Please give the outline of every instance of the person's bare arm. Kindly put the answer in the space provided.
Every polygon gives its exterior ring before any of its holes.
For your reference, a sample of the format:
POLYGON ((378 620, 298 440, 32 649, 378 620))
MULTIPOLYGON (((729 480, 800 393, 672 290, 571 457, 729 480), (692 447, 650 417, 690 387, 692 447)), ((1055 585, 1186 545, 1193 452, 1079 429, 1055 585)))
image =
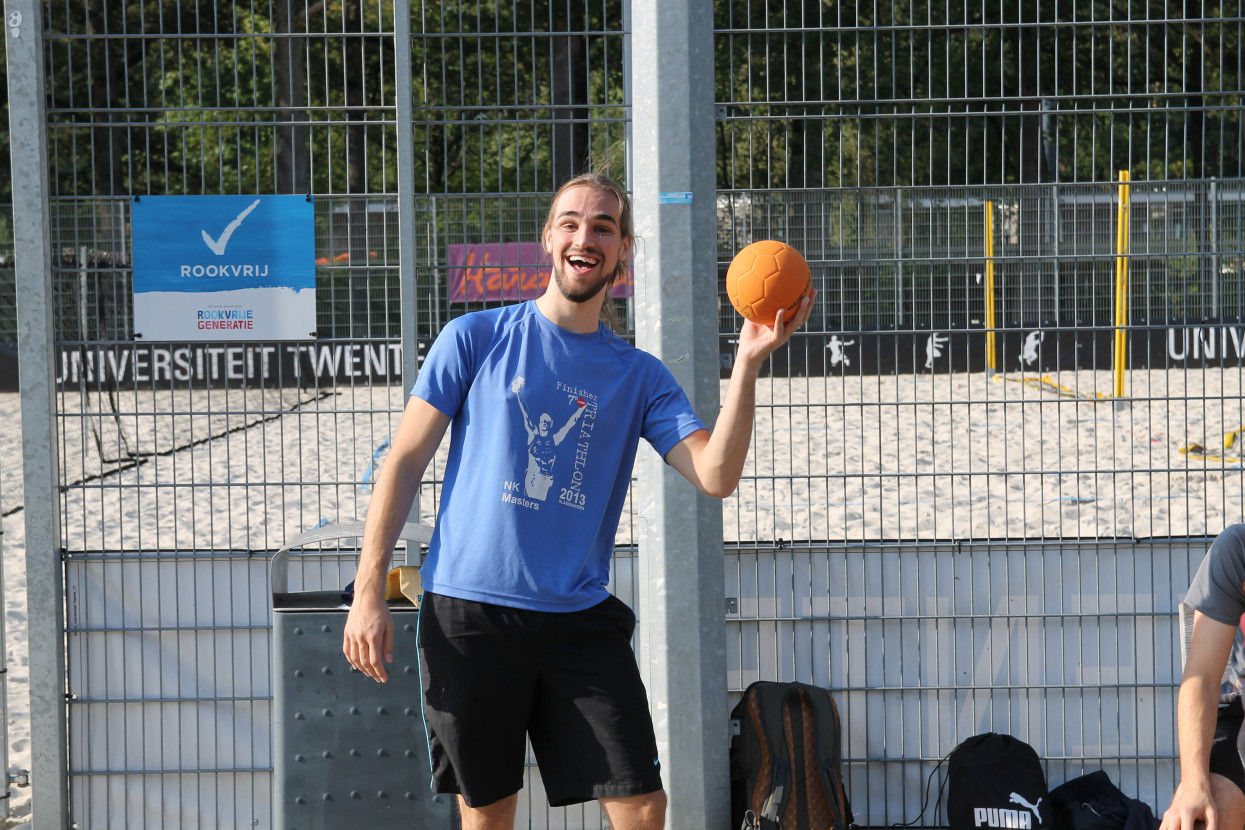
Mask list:
POLYGON ((377 476, 367 515, 353 598, 343 635, 343 651, 351 665, 379 682, 388 680, 384 664, 393 660, 393 620, 383 594, 393 550, 408 515, 421 479, 440 443, 450 419, 425 401, 412 395, 399 423, 390 451, 377 476))
POLYGON ((700 430, 689 435, 666 454, 666 461, 706 495, 723 498, 733 493, 740 479, 749 448, 755 412, 755 393, 757 378, 765 359, 775 350, 787 343, 792 334, 809 319, 816 291, 811 296, 802 300, 790 322, 778 318, 770 328, 746 320, 741 330, 735 362, 720 413, 712 431, 700 430))
POLYGON ((1209 761, 1219 703, 1221 679, 1232 648, 1236 627, 1217 622, 1195 611, 1192 636, 1179 689, 1177 709, 1178 742, 1181 779, 1169 808, 1164 814, 1160 830, 1194 830, 1198 822, 1204 822, 1204 830, 1217 830, 1219 816, 1211 791, 1209 761))

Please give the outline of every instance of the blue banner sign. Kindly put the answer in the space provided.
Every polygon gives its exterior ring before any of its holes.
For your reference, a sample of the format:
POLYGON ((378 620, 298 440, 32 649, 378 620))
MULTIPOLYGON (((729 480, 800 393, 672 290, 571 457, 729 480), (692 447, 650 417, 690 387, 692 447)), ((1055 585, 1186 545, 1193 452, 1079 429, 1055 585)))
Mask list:
POLYGON ((314 338, 315 324, 314 204, 305 196, 135 196, 132 209, 134 320, 136 337, 147 341, 224 340, 294 340, 314 338))

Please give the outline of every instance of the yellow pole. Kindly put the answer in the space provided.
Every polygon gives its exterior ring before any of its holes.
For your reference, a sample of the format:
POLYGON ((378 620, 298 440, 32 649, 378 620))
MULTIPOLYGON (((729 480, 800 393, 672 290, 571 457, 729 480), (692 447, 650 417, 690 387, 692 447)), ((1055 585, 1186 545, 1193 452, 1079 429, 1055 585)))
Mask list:
POLYGON ((987 367, 991 370, 997 370, 995 327, 994 253, 993 238, 993 201, 987 201, 985 205, 985 246, 986 266, 985 287, 985 314, 986 336, 987 367))
POLYGON ((1117 249, 1115 295, 1115 324, 1113 358, 1114 394, 1116 398, 1124 398, 1124 380, 1126 361, 1126 328, 1128 324, 1128 272, 1129 234, 1129 172, 1123 169, 1119 174, 1117 217, 1117 249))

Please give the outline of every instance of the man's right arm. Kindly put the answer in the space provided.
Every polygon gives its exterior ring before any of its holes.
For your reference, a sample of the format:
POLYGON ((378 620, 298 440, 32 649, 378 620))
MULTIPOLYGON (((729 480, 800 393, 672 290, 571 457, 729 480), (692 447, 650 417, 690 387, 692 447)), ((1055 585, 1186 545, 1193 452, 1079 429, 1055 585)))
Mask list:
POLYGON ((1195 611, 1191 639, 1178 696, 1177 721, 1181 779, 1169 809, 1165 812, 1160 830, 1195 830, 1195 822, 1205 822, 1205 830, 1217 830, 1218 814, 1211 793, 1209 762, 1219 703, 1221 679, 1232 649, 1236 627, 1216 621, 1195 611))
POLYGON ((409 400, 393 440, 390 451, 377 476, 367 514, 352 604, 344 630, 343 651, 351 665, 379 682, 388 680, 384 664, 392 661, 393 641, 393 622, 384 594, 392 553, 425 471, 441 441, 450 419, 426 401, 412 395, 409 400))

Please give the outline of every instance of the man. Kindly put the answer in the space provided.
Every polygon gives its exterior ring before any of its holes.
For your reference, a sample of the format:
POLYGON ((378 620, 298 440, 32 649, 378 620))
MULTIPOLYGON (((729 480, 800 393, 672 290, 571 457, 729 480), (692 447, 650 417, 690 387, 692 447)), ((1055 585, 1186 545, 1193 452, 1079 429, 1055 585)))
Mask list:
POLYGON ((661 362, 617 338, 599 319, 612 282, 624 272, 634 244, 630 201, 617 184, 589 174, 566 183, 554 197, 541 241, 552 262, 552 277, 542 297, 530 302, 466 315, 449 323, 429 351, 372 494, 343 649, 352 665, 382 683, 392 657, 393 623, 382 594, 391 552, 427 465, 449 426, 451 441, 436 530, 421 574, 424 588, 418 639, 434 791, 457 793, 465 830, 512 830, 523 773, 525 737, 530 738, 551 805, 598 799, 614 830, 659 830, 666 806, 647 699, 629 643, 635 621, 632 611, 605 590, 617 526, 640 437, 701 491, 723 499, 737 487, 749 446, 757 375, 764 360, 808 319, 812 298, 805 299, 789 322, 779 318, 771 328, 745 322, 723 408, 711 433, 661 362), (525 413, 573 409, 563 462, 549 466, 548 498, 531 498, 524 484, 532 425, 525 413), (508 400, 523 390, 523 409, 508 400))
POLYGON ((1181 779, 1169 808, 1165 813, 1160 830, 1240 830, 1245 827, 1245 767, 1241 758, 1242 720, 1241 684, 1245 666, 1240 634, 1245 605, 1245 525, 1239 524, 1226 528, 1211 545, 1191 584, 1184 601, 1195 609, 1192 634, 1178 696, 1177 721, 1181 779), (1229 681, 1221 682, 1230 657, 1233 667, 1229 681))

